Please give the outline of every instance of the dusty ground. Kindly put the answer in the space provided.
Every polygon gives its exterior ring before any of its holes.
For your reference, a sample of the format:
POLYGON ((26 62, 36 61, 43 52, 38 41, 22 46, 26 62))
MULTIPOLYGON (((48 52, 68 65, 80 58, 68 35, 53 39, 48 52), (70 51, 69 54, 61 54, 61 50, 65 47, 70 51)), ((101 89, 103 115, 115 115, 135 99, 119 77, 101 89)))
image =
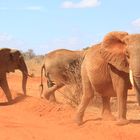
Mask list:
MULTIPOLYGON (((4 103, 6 99, 1 89, 0 90, 0 140, 59 140, 140 140, 140 108, 138 108, 135 102, 135 97, 130 90, 130 95, 128 100, 128 119, 132 121, 130 124, 123 126, 117 126, 114 122, 104 121, 101 120, 100 115, 101 109, 96 107, 89 107, 86 113, 84 118, 85 122, 82 126, 77 126, 73 121, 76 110, 68 105, 64 104, 53 104, 39 98, 39 89, 40 79, 39 77, 29 78, 28 82, 27 89, 28 96, 26 97, 22 96, 21 83, 21 74, 9 74, 8 79, 9 83, 12 94, 16 102, 12 105, 7 105, 4 103)), ((113 111, 114 115, 116 115, 116 111, 113 111)))

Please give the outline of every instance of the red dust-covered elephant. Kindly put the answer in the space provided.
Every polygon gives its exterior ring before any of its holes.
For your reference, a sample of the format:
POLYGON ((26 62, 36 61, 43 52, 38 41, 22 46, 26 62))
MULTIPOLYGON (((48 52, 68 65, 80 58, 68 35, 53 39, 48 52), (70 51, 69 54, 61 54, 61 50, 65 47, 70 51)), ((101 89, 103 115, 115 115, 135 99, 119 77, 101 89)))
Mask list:
POLYGON ((111 32, 106 35, 101 43, 97 45, 93 46, 87 50, 86 54, 81 67, 82 84, 83 88, 83 94, 81 102, 78 108, 77 114, 75 119, 77 124, 81 124, 83 123, 83 119, 84 113, 91 98, 94 97, 94 93, 97 92, 101 95, 103 104, 102 115, 103 119, 109 119, 114 120, 114 116, 111 114, 110 103, 110 97, 115 96, 117 96, 118 106, 118 124, 126 124, 129 122, 126 118, 127 106, 126 108, 127 96, 127 92, 130 87, 131 89, 131 84, 129 78, 129 69, 130 71, 131 69, 133 78, 135 91, 137 95, 138 102, 140 105, 140 34, 129 34, 125 32, 111 32))

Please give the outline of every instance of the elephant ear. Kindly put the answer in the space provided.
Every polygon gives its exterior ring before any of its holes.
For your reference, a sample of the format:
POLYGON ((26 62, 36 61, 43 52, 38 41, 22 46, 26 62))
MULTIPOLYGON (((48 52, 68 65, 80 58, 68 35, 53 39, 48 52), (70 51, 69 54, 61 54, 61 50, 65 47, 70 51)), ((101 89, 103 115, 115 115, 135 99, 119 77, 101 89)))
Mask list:
MULTIPOLYGON (((0 66, 4 66, 9 60, 9 56, 8 58, 10 51, 10 49, 8 48, 0 48, 0 66)), ((2 67, 1 68, 2 70, 2 67)))
POLYGON ((18 61, 21 56, 20 52, 18 50, 14 50, 14 49, 10 51, 11 60, 14 61, 18 62, 18 61))
POLYGON ((129 65, 127 61, 125 51, 127 46, 125 42, 124 43, 124 39, 127 35, 128 37, 128 33, 124 32, 111 32, 107 34, 104 38, 102 43, 101 44, 101 54, 102 56, 107 62, 108 63, 112 65, 118 69, 119 71, 123 71, 129 73, 129 65))

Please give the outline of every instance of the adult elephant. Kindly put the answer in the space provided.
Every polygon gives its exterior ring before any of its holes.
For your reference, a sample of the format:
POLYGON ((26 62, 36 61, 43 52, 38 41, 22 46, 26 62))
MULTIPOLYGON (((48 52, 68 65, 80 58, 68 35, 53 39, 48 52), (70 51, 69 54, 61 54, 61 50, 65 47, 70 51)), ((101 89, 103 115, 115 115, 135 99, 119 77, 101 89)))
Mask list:
POLYGON ((13 72, 17 69, 19 69, 22 73, 23 77, 22 82, 22 86, 24 94, 26 95, 26 86, 28 74, 27 66, 26 65, 23 57, 20 52, 20 51, 12 49, 6 48, 1 48, 0 51, 0 85, 4 92, 7 98, 8 102, 11 102, 12 100, 12 96, 7 82, 6 73, 13 72))
POLYGON ((49 53, 45 56, 45 59, 43 65, 41 69, 41 82, 42 90, 40 96, 42 96, 43 90, 43 70, 45 73, 45 75, 47 79, 47 84, 48 88, 47 89, 44 93, 44 97, 49 100, 54 101, 56 101, 55 95, 55 91, 60 88, 67 84, 71 83, 69 82, 74 82, 74 79, 73 81, 71 80, 74 76, 74 74, 70 76, 69 73, 70 70, 73 73, 75 69, 76 66, 77 68, 77 74, 80 75, 80 68, 82 60, 84 57, 86 51, 85 50, 81 51, 75 51, 64 49, 59 49, 54 51, 53 51, 49 53))
POLYGON ((137 94, 139 105, 140 103, 140 62, 140 34, 133 34, 129 35, 128 33, 124 32, 109 32, 104 38, 102 43, 91 47, 87 52, 82 64, 81 69, 83 92, 83 94, 82 99, 80 104, 78 110, 76 117, 76 121, 79 125, 83 123, 83 118, 85 110, 90 100, 94 95, 94 92, 98 92, 102 97, 103 104, 102 117, 105 119, 114 119, 114 117, 111 113, 110 104, 110 97, 115 96, 117 96, 118 104, 118 123, 121 124, 125 124, 129 122, 126 119, 126 115, 127 107, 126 109, 127 93, 128 89, 131 88, 131 84, 129 78, 129 71, 131 68, 134 82, 134 86, 137 94))

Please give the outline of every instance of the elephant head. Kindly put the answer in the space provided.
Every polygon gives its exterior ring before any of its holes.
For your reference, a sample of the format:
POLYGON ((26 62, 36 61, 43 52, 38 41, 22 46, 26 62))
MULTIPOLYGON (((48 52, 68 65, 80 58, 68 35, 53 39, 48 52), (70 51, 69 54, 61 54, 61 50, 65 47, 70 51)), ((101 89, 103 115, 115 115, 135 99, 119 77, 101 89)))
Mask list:
POLYGON ((1 63, 0 61, 1 66, 0 73, 14 72, 17 69, 21 71, 23 76, 22 82, 22 86, 24 94, 26 95, 26 88, 28 73, 27 67, 25 63, 24 59, 20 52, 20 51, 12 49, 6 48, 2 48, 4 49, 0 49, 0 59, 1 63))
POLYGON ((105 36, 101 45, 101 54, 104 59, 110 64, 117 68, 119 71, 123 71, 124 72, 129 73, 130 69, 132 72, 132 74, 135 91, 137 96, 138 103, 140 106, 140 62, 140 34, 129 34, 126 32, 110 32, 105 36))
MULTIPOLYGON (((23 57, 19 51, 17 50, 11 50, 10 54, 11 56, 11 60, 13 63, 13 69, 19 69, 22 73, 23 77, 22 82, 22 86, 24 94, 26 95, 26 88, 28 73, 27 66, 26 65, 23 57)), ((12 64, 11 62, 11 66, 12 68, 12 64)))

